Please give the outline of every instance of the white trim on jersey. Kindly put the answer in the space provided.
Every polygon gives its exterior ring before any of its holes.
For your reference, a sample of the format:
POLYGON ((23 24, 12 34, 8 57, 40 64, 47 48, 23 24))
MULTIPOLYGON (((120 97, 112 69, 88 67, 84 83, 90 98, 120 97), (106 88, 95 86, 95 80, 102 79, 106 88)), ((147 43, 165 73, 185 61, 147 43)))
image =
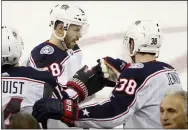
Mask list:
POLYGON ((30 60, 30 64, 31 62, 36 69, 36 65, 31 55, 29 59, 30 60))
POLYGON ((66 57, 65 58, 60 64, 61 65, 62 65, 71 57, 69 55, 66 57))

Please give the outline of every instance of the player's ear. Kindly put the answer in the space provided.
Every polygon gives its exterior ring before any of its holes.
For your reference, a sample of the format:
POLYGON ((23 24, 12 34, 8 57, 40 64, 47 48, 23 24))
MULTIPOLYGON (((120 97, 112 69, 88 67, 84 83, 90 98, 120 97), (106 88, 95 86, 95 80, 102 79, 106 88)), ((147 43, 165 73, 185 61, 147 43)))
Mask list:
POLYGON ((63 37, 64 36, 64 32, 63 23, 61 23, 57 25, 57 29, 58 33, 60 36, 61 37, 63 37))
POLYGON ((131 37, 129 42, 130 44, 130 52, 132 55, 134 48, 134 41, 131 37))

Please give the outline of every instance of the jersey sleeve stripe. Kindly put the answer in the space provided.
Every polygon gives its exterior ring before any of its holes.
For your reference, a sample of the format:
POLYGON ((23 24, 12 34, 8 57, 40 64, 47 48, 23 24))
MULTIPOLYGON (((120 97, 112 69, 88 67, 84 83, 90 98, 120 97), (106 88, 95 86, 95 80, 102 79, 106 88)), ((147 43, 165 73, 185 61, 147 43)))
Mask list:
POLYGON ((60 64, 61 65, 65 63, 70 57, 71 56, 67 56, 60 64))
POLYGON ((58 99, 55 93, 53 91, 52 96, 52 98, 58 99))
POLYGON ((106 103, 112 101, 108 99, 100 103, 95 103, 87 105, 85 105, 81 107, 80 108, 80 109, 92 106, 100 105, 98 104, 102 105, 106 103))
POLYGON ((36 65, 31 55, 29 59, 31 61, 34 67, 36 67, 36 65))
POLYGON ((78 94, 73 95, 75 96, 73 96, 69 98, 76 99, 78 96, 78 94))
POLYGON ((95 106, 99 104, 97 103, 92 103, 94 104, 85 105, 79 108, 81 109, 92 106, 95 106))
POLYGON ((76 50, 75 49, 74 53, 77 53, 81 51, 80 49, 76 50))

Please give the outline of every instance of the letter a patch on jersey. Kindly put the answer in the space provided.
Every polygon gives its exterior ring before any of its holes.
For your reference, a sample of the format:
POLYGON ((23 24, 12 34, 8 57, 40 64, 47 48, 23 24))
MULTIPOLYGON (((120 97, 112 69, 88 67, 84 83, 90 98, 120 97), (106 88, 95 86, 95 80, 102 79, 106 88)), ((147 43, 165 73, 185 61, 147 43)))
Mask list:
POLYGON ((54 52, 54 48, 52 46, 46 45, 48 46, 44 46, 40 51, 40 54, 52 54, 54 52))

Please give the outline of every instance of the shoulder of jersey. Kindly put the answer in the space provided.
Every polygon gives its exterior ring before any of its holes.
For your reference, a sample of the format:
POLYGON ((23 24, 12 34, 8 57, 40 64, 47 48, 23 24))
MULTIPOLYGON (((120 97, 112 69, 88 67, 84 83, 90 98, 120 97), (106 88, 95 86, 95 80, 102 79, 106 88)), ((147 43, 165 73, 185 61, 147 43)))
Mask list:
POLYGON ((54 46, 55 45, 50 44, 46 42, 42 43, 34 48, 31 53, 31 57, 38 68, 42 68, 46 66, 48 66, 53 63, 55 62, 59 63, 63 61, 68 55, 66 52, 62 51, 54 46))
POLYGON ((142 79, 140 78, 144 79, 153 74, 157 72, 162 71, 168 69, 174 69, 173 67, 165 63, 161 62, 157 62, 159 61, 155 62, 151 62, 141 63, 136 63, 132 64, 127 68, 126 68, 120 76, 120 77, 124 77, 126 76, 130 78, 135 78, 137 77, 138 79, 142 79))
POLYGON ((33 53, 37 53, 41 55, 49 55, 53 54, 55 50, 54 47, 46 42, 44 42, 35 47, 32 51, 33 53))
POLYGON ((53 77, 50 72, 42 70, 39 70, 41 71, 34 69, 36 68, 28 67, 20 67, 20 77, 24 77, 33 79, 42 81, 46 82, 50 82, 52 80, 56 81, 55 80, 54 78, 53 80, 53 77))
POLYGON ((24 79, 32 81, 36 80, 38 83, 38 81, 42 81, 43 83, 47 83, 51 85, 52 86, 56 86, 57 82, 56 84, 56 78, 54 78, 50 72, 44 71, 39 71, 31 67, 28 67, 22 66, 20 67, 15 67, 6 72, 6 74, 7 74, 9 75, 3 77, 7 78, 5 77, 12 77, 17 78, 15 77, 22 78, 19 80, 24 80, 24 79))
POLYGON ((23 72, 23 77, 24 75, 29 77, 32 78, 38 78, 39 77, 40 79, 40 76, 45 77, 53 76, 47 71, 45 71, 41 69, 39 69, 41 70, 30 67, 19 67, 21 68, 21 72, 23 72))
POLYGON ((131 64, 128 68, 139 69, 150 69, 155 70, 158 71, 156 70, 167 69, 174 69, 172 66, 166 63, 157 61, 155 61, 153 62, 139 63, 135 63, 131 64))

